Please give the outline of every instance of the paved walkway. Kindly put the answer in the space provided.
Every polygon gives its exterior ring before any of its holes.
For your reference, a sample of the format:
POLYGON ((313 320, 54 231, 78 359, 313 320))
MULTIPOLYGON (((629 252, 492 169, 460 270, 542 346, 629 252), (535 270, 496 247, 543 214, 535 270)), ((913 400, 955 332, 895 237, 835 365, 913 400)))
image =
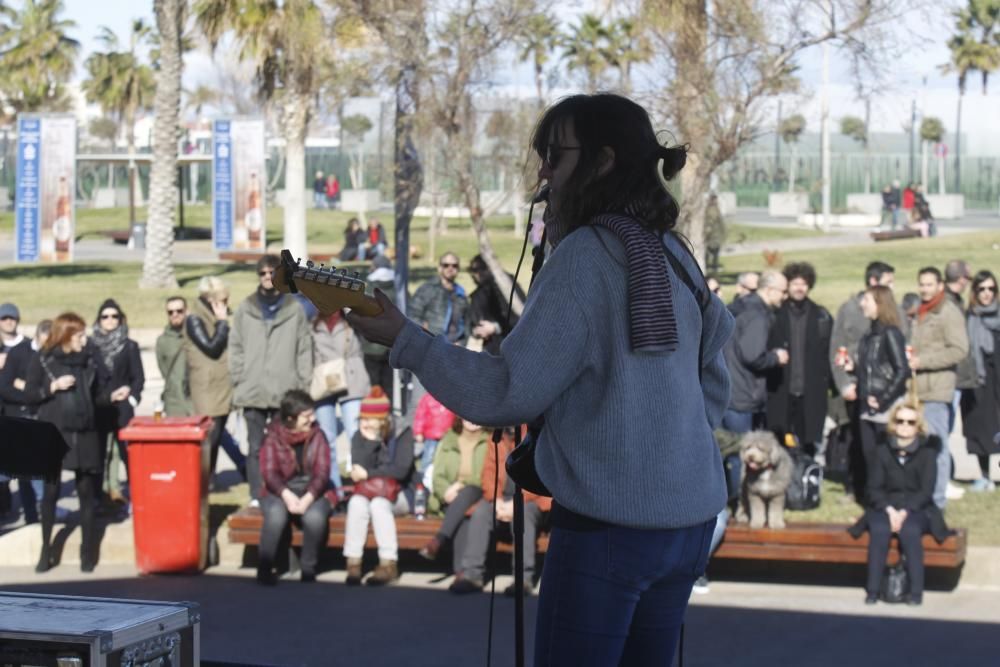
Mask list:
MULTIPOLYGON (((429 574, 406 574, 399 584, 382 589, 344 587, 342 571, 324 573, 316 585, 308 586, 286 579, 273 588, 257 587, 249 570, 215 570, 207 575, 138 577, 129 567, 104 568, 87 577, 65 565, 42 576, 24 568, 0 568, 0 586, 5 590, 176 601, 192 599, 203 606, 202 651, 205 658, 255 665, 318 666, 404 665, 414 667, 485 665, 489 596, 453 597, 429 574)), ((808 667, 889 667, 940 667, 995 664, 1000 626, 1000 591, 958 589, 951 593, 927 592, 922 608, 882 605, 866 608, 859 588, 713 582, 709 595, 694 596, 687 620, 685 666, 771 667, 780 664, 808 667)), ((500 595, 495 606, 493 665, 513 665, 513 603, 500 595)), ((530 597, 527 603, 529 661, 537 599, 530 597)), ((496 584, 501 591, 510 579, 502 576, 496 584)))

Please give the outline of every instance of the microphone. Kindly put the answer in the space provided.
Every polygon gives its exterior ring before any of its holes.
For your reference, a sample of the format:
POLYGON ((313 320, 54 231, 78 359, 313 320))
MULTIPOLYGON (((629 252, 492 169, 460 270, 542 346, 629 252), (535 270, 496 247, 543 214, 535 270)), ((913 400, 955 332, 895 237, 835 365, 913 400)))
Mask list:
POLYGON ((544 185, 538 192, 531 201, 532 204, 535 204, 543 202, 547 202, 549 197, 550 192, 550 188, 548 185, 544 185))

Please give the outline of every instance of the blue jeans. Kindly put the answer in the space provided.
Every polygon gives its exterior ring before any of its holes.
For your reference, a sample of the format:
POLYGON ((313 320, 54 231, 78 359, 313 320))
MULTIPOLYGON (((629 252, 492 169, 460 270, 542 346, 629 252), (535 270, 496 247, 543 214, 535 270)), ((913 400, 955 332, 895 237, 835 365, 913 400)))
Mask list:
POLYGON ((321 209, 326 209, 326 201, 325 192, 314 192, 314 208, 321 209))
POLYGON ((739 434, 750 432, 753 428, 754 413, 727 409, 724 414, 722 420, 722 428, 728 431, 739 434))
POLYGON ((925 401, 924 406, 924 416, 931 434, 938 436, 941 440, 942 446, 937 458, 937 476, 933 496, 934 503, 940 508, 944 508, 946 504, 946 496, 947 486, 950 479, 950 453, 948 444, 950 432, 949 423, 951 412, 951 403, 936 401, 925 401))
POLYGON ((433 462, 434 456, 439 440, 433 439, 425 439, 423 445, 423 450, 421 456, 421 471, 426 471, 433 462))
POLYGON ((729 518, 729 512, 728 507, 724 507, 717 516, 710 544, 709 555, 715 552, 721 543, 725 533, 729 518))
POLYGON ((542 575, 535 636, 535 667, 611 667, 622 664, 632 667, 671 666, 694 581, 705 572, 715 519, 691 527, 667 530, 644 530, 612 525, 582 517, 554 504, 549 546, 542 575))
POLYGON ((315 410, 317 421, 329 443, 331 454, 331 467, 330 478, 335 488, 339 491, 343 485, 337 460, 336 441, 341 429, 345 434, 349 444, 358 428, 361 399, 351 399, 339 401, 335 398, 327 398, 316 403, 315 410), (342 417, 338 420, 336 413, 336 408, 339 404, 342 417))
POLYGON ((39 518, 38 509, 38 505, 42 498, 44 486, 43 480, 23 477, 18 477, 19 495, 21 501, 25 522, 30 524, 38 522, 39 518))

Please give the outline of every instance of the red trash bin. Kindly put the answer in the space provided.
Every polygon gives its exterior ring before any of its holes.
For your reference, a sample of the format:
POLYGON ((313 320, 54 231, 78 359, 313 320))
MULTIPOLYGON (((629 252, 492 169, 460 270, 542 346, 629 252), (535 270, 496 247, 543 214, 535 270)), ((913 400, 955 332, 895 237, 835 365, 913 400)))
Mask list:
POLYGON ((212 427, 212 418, 204 416, 187 417, 135 417, 118 434, 120 440, 128 442, 128 475, 132 503, 136 564, 141 573, 193 571, 204 569, 207 557, 208 520, 207 481, 202 478, 203 443, 207 438, 212 427))

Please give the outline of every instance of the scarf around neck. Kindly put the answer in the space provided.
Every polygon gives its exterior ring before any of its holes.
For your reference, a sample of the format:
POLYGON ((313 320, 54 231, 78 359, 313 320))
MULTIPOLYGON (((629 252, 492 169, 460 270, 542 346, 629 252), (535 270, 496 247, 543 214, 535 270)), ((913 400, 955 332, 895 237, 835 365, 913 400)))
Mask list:
POLYGON ((943 290, 929 301, 921 303, 918 310, 918 322, 922 322, 928 313, 936 309, 942 302, 946 296, 945 290, 943 290))
POLYGON ((967 322, 967 329, 970 347, 970 353, 974 361, 977 375, 977 382, 979 386, 985 385, 986 377, 986 365, 985 358, 995 352, 994 334, 1000 330, 1000 302, 995 302, 988 306, 977 305, 972 307, 967 322))
POLYGON ((99 325, 95 325, 93 329, 93 339, 99 351, 100 357, 108 372, 113 372, 115 362, 120 355, 124 348, 128 339, 128 328, 126 324, 122 323, 115 329, 109 332, 102 330, 99 325))
POLYGON ((628 289, 630 328, 630 340, 632 351, 638 353, 659 353, 676 351, 679 340, 674 310, 672 288, 663 246, 657 235, 641 226, 636 219, 625 215, 605 214, 594 217, 593 224, 607 228, 615 234, 624 245, 628 267, 628 289))

